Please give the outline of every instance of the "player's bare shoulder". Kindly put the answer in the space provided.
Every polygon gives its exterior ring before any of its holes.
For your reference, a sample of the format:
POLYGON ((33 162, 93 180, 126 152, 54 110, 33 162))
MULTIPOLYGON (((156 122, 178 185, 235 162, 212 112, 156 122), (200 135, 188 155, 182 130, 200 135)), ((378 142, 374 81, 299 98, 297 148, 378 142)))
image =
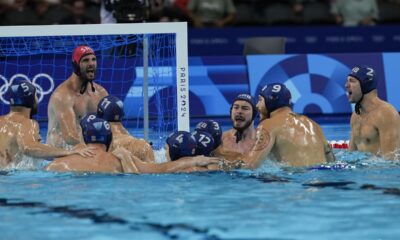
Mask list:
POLYGON ((73 96, 73 92, 72 90, 68 88, 68 85, 67 80, 59 85, 54 91, 51 96, 49 102, 49 108, 52 107, 54 106, 52 105, 58 105, 67 103, 73 96))
POLYGON ((100 96, 101 98, 107 96, 108 94, 107 90, 102 86, 100 84, 94 83, 94 86, 96 90, 100 96))
POLYGON ((379 106, 374 114, 377 124, 383 124, 388 122, 389 121, 394 121, 398 123, 400 123, 400 116, 398 112, 391 104, 381 100, 379 106))
POLYGON ((396 110, 394 106, 389 103, 385 101, 382 101, 381 99, 382 112, 385 114, 389 114, 393 116, 394 117, 398 117, 399 115, 398 111, 396 110))

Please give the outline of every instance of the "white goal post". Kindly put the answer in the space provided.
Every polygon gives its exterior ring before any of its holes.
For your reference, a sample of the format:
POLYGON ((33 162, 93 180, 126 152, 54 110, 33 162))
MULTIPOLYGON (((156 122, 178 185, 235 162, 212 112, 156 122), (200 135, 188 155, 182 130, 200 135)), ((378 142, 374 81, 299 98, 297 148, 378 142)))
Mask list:
MULTIPOLYGON (((76 25, 59 25, 37 26, 4 26, 0 27, 0 37, 31 37, 54 36, 98 35, 131 34, 175 34, 176 44, 176 84, 177 130, 190 131, 189 100, 188 53, 188 40, 187 23, 183 22, 172 22, 170 23, 135 23, 113 24, 98 24, 76 25)), ((143 80, 147 79, 148 69, 145 69, 143 74, 143 80)), ((145 61, 142 65, 146 68, 147 64, 145 61)), ((142 45, 146 48, 146 42, 142 45)), ((142 58, 146 61, 146 55, 142 58)), ((146 106, 144 106, 144 112, 146 112, 146 106)), ((148 118, 148 112, 144 119, 148 118)), ((147 92, 148 90, 143 89, 143 92, 147 92)), ((145 55, 147 50, 143 49, 145 55)), ((144 83, 145 87, 148 84, 144 83)), ((147 131, 144 126, 145 131, 147 131)))

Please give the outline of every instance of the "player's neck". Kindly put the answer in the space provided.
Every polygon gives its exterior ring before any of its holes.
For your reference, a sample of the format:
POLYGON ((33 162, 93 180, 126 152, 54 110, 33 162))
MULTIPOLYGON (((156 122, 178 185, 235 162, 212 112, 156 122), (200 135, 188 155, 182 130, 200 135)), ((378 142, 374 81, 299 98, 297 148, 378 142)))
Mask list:
POLYGON ((15 106, 10 108, 10 113, 19 115, 24 116, 28 118, 30 118, 30 115, 31 109, 26 107, 19 106, 15 106))
POLYGON ((72 90, 72 91, 76 92, 80 92, 81 87, 83 82, 83 79, 74 73, 73 73, 70 78, 70 87, 72 90))
POLYGON ((361 108, 362 112, 363 112, 367 113, 373 111, 375 108, 376 110, 376 102, 378 99, 376 91, 372 91, 372 92, 366 94, 365 93, 361 102, 361 108))
POLYGON ((92 147, 96 149, 94 150, 97 152, 107 152, 106 146, 104 144, 100 143, 88 143, 87 145, 88 147, 92 147))
MULTIPOLYGON (((255 138, 256 130, 254 128, 254 122, 252 122, 247 128, 242 131, 242 140, 240 141, 243 141, 247 139, 251 139, 255 138)), ((234 133, 236 133, 238 130, 235 129, 234 133)))
POLYGON ((285 106, 286 107, 282 107, 277 109, 270 114, 271 118, 278 115, 285 113, 287 113, 291 112, 291 109, 290 108, 285 106))

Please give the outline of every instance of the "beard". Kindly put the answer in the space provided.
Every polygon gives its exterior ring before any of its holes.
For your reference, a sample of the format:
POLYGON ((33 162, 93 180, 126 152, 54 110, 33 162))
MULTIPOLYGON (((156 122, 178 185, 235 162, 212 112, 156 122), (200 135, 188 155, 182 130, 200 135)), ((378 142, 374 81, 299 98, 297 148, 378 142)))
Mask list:
MULTIPOLYGON (((233 119, 233 128, 239 132, 243 132, 245 130, 251 125, 252 121, 253 120, 244 120, 242 126, 236 126, 235 123, 236 122, 238 118, 235 117, 235 119, 233 119)), ((238 119, 244 119, 242 118, 238 117, 240 118, 238 119)))
POLYGON ((95 92, 95 89, 93 83, 94 78, 87 78, 87 74, 84 75, 86 76, 82 76, 82 81, 83 79, 80 90, 80 94, 84 94, 86 92, 87 86, 90 83, 92 91, 93 92, 95 92))
POLYGON ((93 80, 95 79, 96 75, 96 69, 95 67, 91 67, 90 69, 85 68, 87 69, 81 68, 80 70, 80 74, 81 72, 80 76, 84 82, 94 81, 93 80))

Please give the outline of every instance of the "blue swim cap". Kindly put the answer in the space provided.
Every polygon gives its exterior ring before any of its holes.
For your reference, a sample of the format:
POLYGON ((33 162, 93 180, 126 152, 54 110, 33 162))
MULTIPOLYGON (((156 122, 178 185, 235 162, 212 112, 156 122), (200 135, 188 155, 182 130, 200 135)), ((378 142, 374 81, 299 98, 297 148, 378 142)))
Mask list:
POLYGON ((16 80, 12 82, 7 91, 7 95, 11 106, 21 106, 29 108, 33 108, 35 104, 36 89, 31 82, 30 82, 26 80, 16 80))
POLYGON ((80 125, 82 129, 82 132, 86 127, 86 125, 90 123, 93 120, 97 118, 97 117, 96 113, 88 113, 90 114, 86 114, 80 121, 80 125))
POLYGON ((349 74, 349 76, 351 76, 357 79, 360 83, 361 89, 363 94, 366 94, 370 92, 375 89, 376 89, 377 85, 377 81, 376 77, 375 72, 371 67, 365 66, 357 66, 353 68, 349 74))
POLYGON ((110 95, 105 97, 99 102, 97 110, 97 116, 104 119, 109 122, 120 122, 124 116, 124 110, 123 103, 119 98, 110 95))
POLYGON ((212 135, 212 136, 214 140, 214 149, 215 149, 221 144, 222 140, 222 130, 218 122, 217 122, 213 120, 205 120, 207 121, 202 121, 197 124, 194 130, 197 131, 203 131, 207 132, 212 135))
POLYGON ((101 143, 105 145, 106 145, 107 152, 112 141, 112 135, 111 128, 108 122, 103 119, 99 118, 95 118, 86 123, 82 129, 83 137, 86 144, 93 143, 101 143))
POLYGON ((245 101, 249 103, 252 107, 253 114, 252 115, 252 120, 254 120, 257 114, 257 110, 253 99, 251 95, 247 94, 240 94, 233 100, 232 105, 230 109, 230 116, 232 113, 233 106, 236 101, 245 101))
POLYGON ((284 107, 284 106, 291 107, 291 94, 284 84, 278 83, 272 83, 263 87, 263 88, 260 93, 260 94, 264 99, 266 107, 269 113, 273 112, 274 111, 279 108, 284 107))
POLYGON ((177 160, 182 157, 191 156, 195 156, 196 151, 196 147, 197 147, 195 138, 188 132, 184 131, 177 131, 169 136, 166 141, 168 145, 169 149, 169 154, 171 161, 177 160))
POLYGON ((210 156, 210 153, 215 149, 214 146, 214 139, 210 133, 203 131, 194 131, 193 134, 192 134, 195 139, 197 144, 196 151, 196 155, 199 155, 210 156))

